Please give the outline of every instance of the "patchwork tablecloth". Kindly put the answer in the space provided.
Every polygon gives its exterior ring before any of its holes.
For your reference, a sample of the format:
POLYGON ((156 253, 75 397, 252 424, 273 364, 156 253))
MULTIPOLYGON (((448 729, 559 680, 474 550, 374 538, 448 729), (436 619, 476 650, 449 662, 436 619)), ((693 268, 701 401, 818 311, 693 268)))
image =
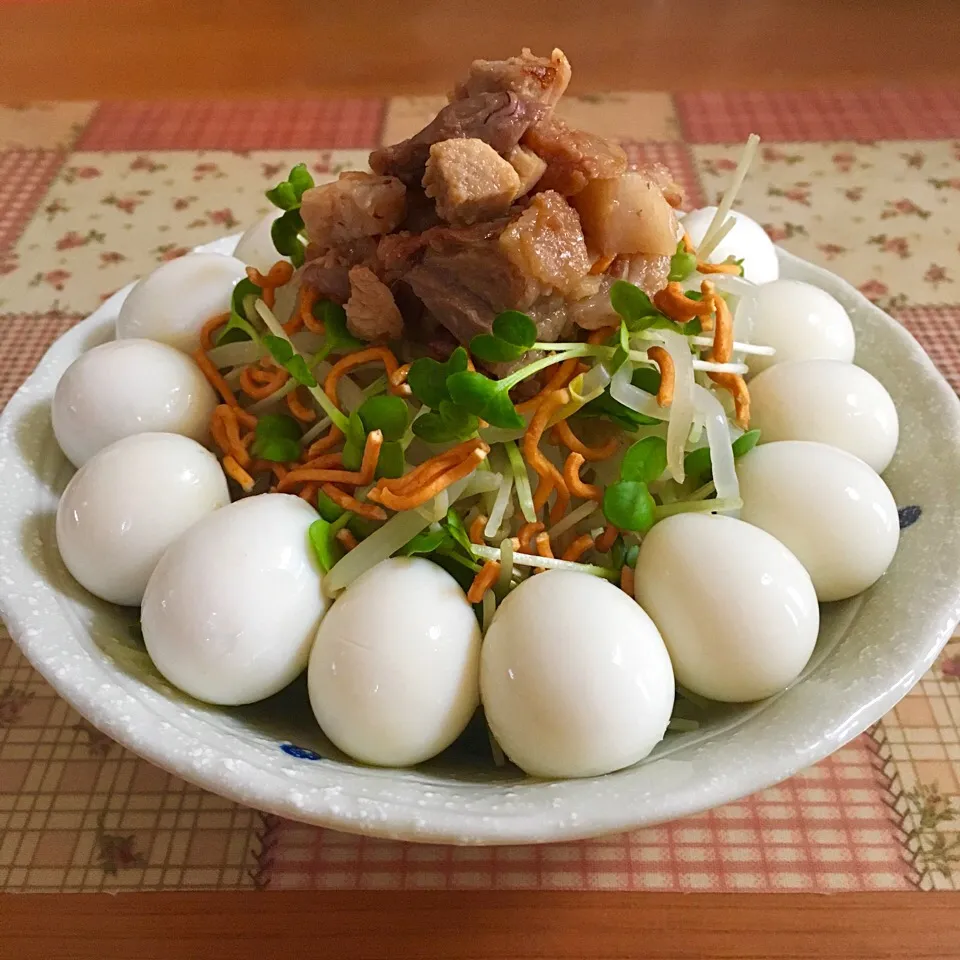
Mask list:
MULTIPOLYGON (((35 674, 0 627, 0 890, 57 890, 227 888, 516 888, 807 891, 960 888, 960 635, 911 694, 876 727, 818 766, 751 798, 684 821, 593 841, 538 847, 465 849, 363 839, 293 823, 243 808, 182 782, 120 748, 81 719, 35 674)), ((133 278, 207 240, 238 229, 269 207, 262 192, 302 158, 319 177, 363 164, 369 147, 407 135, 433 116, 443 97, 283 102, 38 103, 0 107, 0 406, 7 400, 53 339, 133 278)), ((728 179, 742 139, 756 131, 765 141, 739 203, 783 246, 844 276, 911 330, 956 389, 960 380, 960 88, 845 92, 688 94, 622 93, 566 98, 562 111, 575 124, 621 139, 632 156, 664 161, 684 184, 691 206, 714 200, 728 179)))

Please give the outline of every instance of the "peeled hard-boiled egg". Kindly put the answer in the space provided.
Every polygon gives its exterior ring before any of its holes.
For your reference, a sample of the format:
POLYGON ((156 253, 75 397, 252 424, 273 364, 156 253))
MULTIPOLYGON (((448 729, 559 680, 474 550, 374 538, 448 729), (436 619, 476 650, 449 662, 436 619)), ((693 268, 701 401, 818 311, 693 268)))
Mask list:
POLYGON ((899 517, 892 494, 877 473, 859 458, 830 445, 806 441, 783 441, 760 445, 737 462, 743 520, 767 531, 792 551, 807 570, 821 602, 844 599, 866 590, 886 571, 895 553, 899 538, 899 517))
POLYGON ((337 747, 358 761, 383 766, 407 766, 420 763, 441 752, 461 734, 479 704, 478 676, 481 635, 472 607, 454 578, 437 565, 420 557, 386 559, 362 575, 340 595, 320 626, 310 658, 308 680, 310 702, 322 730, 337 747))
POLYGON ((617 770, 643 759, 662 740, 674 705, 674 678, 669 656, 654 623, 629 595, 604 580, 577 572, 557 570, 538 574, 523 582, 503 601, 487 631, 481 655, 481 697, 489 727, 508 757, 530 775, 547 778, 596 776, 617 770))
POLYGON ((70 365, 58 383, 52 405, 53 430, 60 447, 75 466, 79 467, 100 450, 124 437, 147 432, 178 433, 203 443, 209 436, 210 417, 218 401, 215 393, 196 364, 185 354, 168 345, 145 339, 127 339, 105 343, 88 351, 70 365))
MULTIPOLYGON (((779 279, 779 265, 775 247, 759 223, 743 213, 732 211, 728 214, 736 220, 735 225, 718 245, 708 258, 708 263, 722 263, 729 257, 743 260, 744 279, 759 284, 763 284, 779 279)), ((682 224, 695 248, 700 246, 717 210, 715 205, 691 211, 682 218, 682 224)))
POLYGON ((327 605, 321 590, 321 577, 307 533, 318 515, 302 498, 285 494, 264 494, 237 501, 205 518, 174 543, 156 566, 143 598, 141 621, 145 645, 155 665, 172 684, 198 699, 215 704, 234 705, 249 703, 269 697, 293 681, 307 665, 310 648, 327 605))
POLYGON ((642 542, 635 570, 635 596, 657 625, 669 652, 678 683, 702 697, 725 702, 747 702, 762 699, 783 689, 798 676, 813 652, 819 627, 819 610, 812 581, 797 558, 782 544, 761 529, 730 517, 688 513, 667 518, 654 526, 642 542))
POLYGON ((229 503, 227 483, 217 458, 192 439, 169 433, 141 433, 121 439, 97 453, 74 475, 60 499, 56 519, 56 537, 62 559, 73 577, 90 592, 110 602, 127 605, 139 605, 148 580, 166 548, 204 516, 229 503))
POLYGON ((289 259, 280 255, 274 245, 271 234, 272 225, 284 212, 276 209, 254 223, 241 235, 233 255, 245 264, 252 266, 265 275, 277 261, 289 259))
POLYGON ((761 430, 760 442, 795 440, 815 441, 839 448, 860 458, 878 473, 882 473, 890 463, 898 443, 899 427, 897 411, 888 392, 878 380, 862 368, 838 360, 814 359, 778 363, 753 379, 750 384, 751 410, 751 426, 761 430))
POLYGON ((362 762, 388 766, 407 766, 426 760, 449 746, 463 730, 479 703, 478 683, 480 632, 473 610, 455 579, 434 563, 421 558, 395 558, 383 561, 364 574, 340 596, 319 629, 311 656, 308 678, 311 703, 321 728, 340 749, 362 762))
POLYGON ((192 253, 163 264, 136 284, 123 303, 116 321, 117 339, 143 338, 162 342, 190 353, 199 347, 201 327, 214 316, 229 311, 234 285, 246 276, 245 264, 235 257, 214 253, 192 253))
POLYGON ((774 365, 794 360, 831 359, 852 363, 855 351, 855 336, 851 322, 843 306, 827 292, 813 285, 795 280, 782 279, 759 287, 753 294, 751 340, 755 343, 773 347, 776 352, 773 356, 750 355, 747 360, 751 373, 756 374, 774 365))

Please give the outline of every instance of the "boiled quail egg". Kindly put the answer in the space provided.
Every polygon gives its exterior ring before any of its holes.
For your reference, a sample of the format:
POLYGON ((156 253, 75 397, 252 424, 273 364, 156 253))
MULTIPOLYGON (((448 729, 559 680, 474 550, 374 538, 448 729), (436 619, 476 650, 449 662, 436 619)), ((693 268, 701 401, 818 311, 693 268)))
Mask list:
POLYGON ((774 356, 752 355, 746 359, 751 373, 756 374, 774 365, 794 360, 831 359, 851 363, 855 352, 855 336, 850 319, 842 305, 826 291, 802 281, 783 279, 758 287, 753 293, 751 338, 753 342, 775 348, 774 356))
POLYGON ((815 441, 837 447, 860 458, 878 473, 882 473, 890 463, 897 446, 899 435, 898 414, 890 395, 878 380, 862 368, 838 360, 815 359, 790 361, 770 367, 750 382, 751 426, 761 430, 760 443, 788 440, 815 441))
POLYGON ((163 264, 135 285, 122 305, 116 321, 117 338, 143 338, 163 342, 190 353, 199 347, 201 329, 208 320, 229 310, 234 285, 246 276, 246 266, 237 258, 215 253, 192 253, 163 264))
POLYGON ((743 702, 758 700, 779 692, 796 679, 811 656, 819 629, 819 610, 812 582, 799 560, 777 539, 755 526, 727 516, 688 513, 670 517, 653 526, 642 542, 635 570, 635 596, 657 625, 669 652, 678 683, 698 695, 718 701, 743 702))
POLYGON ((821 602, 844 599, 866 590, 887 570, 900 540, 897 506, 887 486, 871 467, 850 453, 822 443, 803 441, 783 441, 760 445, 737 462, 743 520, 767 531, 792 551, 808 572, 821 602))
POLYGON ((127 605, 139 605, 148 580, 165 549, 204 516, 229 503, 227 484, 218 460, 194 440, 170 433, 141 433, 121 439, 97 453, 80 468, 65 489, 59 503, 56 518, 56 540, 65 565, 74 578, 90 592, 110 602, 127 605))
POLYGON ((123 437, 146 432, 178 433, 203 443, 208 439, 210 418, 218 401, 213 390, 199 369, 188 356, 168 345, 146 339, 126 339, 105 343, 86 352, 70 365, 58 383, 52 405, 53 430, 61 448, 75 466, 81 466, 98 451, 123 437))
POLYGON ((304 670, 318 625, 327 607, 321 588, 321 575, 307 535, 318 514, 303 500, 288 494, 264 494, 240 500, 205 518, 174 543, 156 566, 144 593, 141 618, 144 641, 155 666, 171 683, 197 699, 216 704, 235 705, 258 701, 278 692, 304 670))
POLYGON ((397 558, 382 561, 353 582, 338 598, 320 626, 310 658, 308 677, 310 702, 322 730, 337 747, 361 762, 385 766, 408 766, 422 762, 444 750, 461 734, 479 703, 478 675, 481 637, 478 622, 463 590, 449 573, 425 558, 397 558))
MULTIPOLYGON (((731 211, 729 215, 735 219, 735 225, 707 258, 710 263, 721 263, 732 257, 743 262, 744 279, 757 284, 763 284, 776 280, 779 276, 779 264, 775 247, 759 223, 740 211, 731 211)), ((682 218, 682 224, 695 248, 700 246, 717 210, 714 205, 692 211, 682 218)))
POLYGON ((644 759, 664 736, 674 702, 674 677, 667 651, 654 623, 629 595, 602 579, 574 571, 556 570, 535 575, 519 585, 500 605, 486 634, 481 657, 481 697, 489 727, 506 754, 529 775, 546 778, 595 776, 620 769, 644 759))

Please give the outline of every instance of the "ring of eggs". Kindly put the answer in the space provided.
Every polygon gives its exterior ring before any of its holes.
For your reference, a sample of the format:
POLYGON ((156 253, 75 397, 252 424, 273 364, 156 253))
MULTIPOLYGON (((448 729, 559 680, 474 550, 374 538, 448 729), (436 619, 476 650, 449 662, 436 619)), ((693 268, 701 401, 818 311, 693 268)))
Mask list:
MULTIPOLYGON (((116 320, 117 341, 91 349, 68 368, 56 390, 52 411, 55 436, 78 471, 64 492, 57 513, 57 542, 70 573, 92 593, 118 604, 140 603, 144 642, 159 671, 180 690, 212 704, 245 704, 273 695, 307 669, 308 696, 318 723, 334 745, 361 762, 392 766, 417 764, 443 751, 462 733, 481 700, 491 732, 513 762, 533 777, 580 777, 604 774, 641 761, 661 741, 670 722, 676 684, 717 701, 750 702, 780 691, 800 675, 816 644, 820 601, 851 596, 875 582, 892 559, 898 537, 896 506, 878 472, 887 467, 898 443, 898 415, 887 390, 853 363, 855 335, 844 308, 824 290, 780 278, 777 251, 758 222, 734 210, 734 227, 707 257, 712 264, 741 258, 746 280, 756 282, 744 335, 775 350, 775 356, 749 355, 753 425, 761 430, 760 446, 736 462, 743 505, 741 519, 689 512, 660 521, 641 541, 632 598, 605 580, 570 570, 548 571, 524 581, 501 601, 484 639, 466 595, 450 574, 424 558, 391 558, 368 570, 329 605, 308 537, 316 511, 299 497, 266 493, 231 504, 218 460, 203 447, 217 397, 190 357, 209 318, 227 312, 246 263, 265 273, 278 258, 270 235, 277 210, 250 225, 232 256, 198 252, 163 265, 133 287, 116 320)), ((685 215, 683 228, 698 247, 717 210, 711 206, 685 215)), ((291 283, 278 292, 278 309, 297 292, 291 283)))

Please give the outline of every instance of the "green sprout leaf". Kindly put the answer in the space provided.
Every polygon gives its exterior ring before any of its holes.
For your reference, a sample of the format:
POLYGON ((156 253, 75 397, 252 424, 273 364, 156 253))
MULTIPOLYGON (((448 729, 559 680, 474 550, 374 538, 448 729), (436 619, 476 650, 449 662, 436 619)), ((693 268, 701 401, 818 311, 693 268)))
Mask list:
POLYGON ((403 445, 398 441, 391 441, 382 443, 376 470, 376 477, 394 479, 403 475, 406 466, 403 445))
POLYGON ((735 458, 739 458, 743 456, 756 446, 760 437, 760 429, 755 429, 747 431, 735 440, 733 441, 732 446, 733 453, 735 458))
POLYGON ((279 254, 289 257, 295 267, 301 267, 305 260, 305 245, 299 236, 304 228, 304 222, 298 209, 289 209, 271 225, 271 238, 275 247, 279 254))
POLYGON ((400 397, 389 395, 380 395, 367 398, 357 411, 365 429, 368 432, 379 429, 382 433, 385 441, 398 441, 403 437, 409 423, 409 412, 406 404, 400 397))
POLYGON ((457 404, 476 416, 483 419, 493 426, 509 429, 519 429, 524 427, 526 422, 516 410, 509 397, 510 380, 494 381, 477 372, 466 371, 448 376, 447 385, 451 399, 457 404))
POLYGON ((603 513, 609 522, 620 529, 636 532, 644 532, 650 529, 654 522, 655 503, 645 483, 638 481, 622 480, 605 488, 602 504, 603 513))
POLYGON ((287 370, 290 375, 300 384, 310 388, 317 387, 317 382, 303 357, 296 353, 290 342, 284 338, 271 335, 263 336, 263 342, 274 361, 287 370))
POLYGON ((478 428, 477 417, 448 400, 441 400, 438 410, 429 412, 418 417, 414 421, 412 427, 414 435, 429 443, 441 443, 464 440, 475 434, 478 428))
POLYGON ((614 309, 626 324, 629 330, 633 332, 649 327, 653 321, 663 316, 655 307, 648 296, 637 286, 626 281, 618 280, 612 285, 610 293, 610 302, 614 309))
POLYGON ((505 311, 496 317, 492 326, 492 333, 475 336, 470 343, 470 350, 475 357, 486 362, 506 362, 520 359, 536 342, 537 328, 533 320, 527 315, 518 311, 505 311))
POLYGON ((364 341, 358 339, 349 333, 347 326, 347 319, 344 307, 330 300, 322 300, 315 304, 312 311, 316 319, 323 324, 325 340, 321 359, 330 353, 348 353, 364 347, 364 341))
POLYGON ((362 463, 363 454, 366 442, 366 430, 358 412, 354 411, 349 417, 345 434, 345 441, 342 453, 343 466, 348 470, 354 471, 359 470, 362 463))
POLYGON ((247 305, 262 295, 262 289, 247 278, 243 278, 234 287, 231 299, 231 310, 228 322, 217 338, 217 346, 233 342, 248 340, 258 341, 259 336, 254 326, 250 323, 247 305))
POLYGON ((651 436, 634 443, 626 452, 621 464, 621 479, 628 481, 639 481, 647 484, 652 483, 659 479, 667 468, 666 442, 662 437, 651 436))
POLYGON ((636 430, 639 426, 652 425, 661 422, 634 411, 612 398, 608 392, 604 392, 577 411, 577 416, 590 418, 595 417, 605 418, 631 431, 636 430))
POLYGON ((275 462, 288 462, 298 460, 302 451, 300 441, 301 429, 297 421, 287 415, 277 414, 267 414, 260 417, 255 428, 255 437, 251 452, 259 458, 275 462))
MULTIPOLYGON (((684 459, 684 473, 696 483, 704 483, 712 477, 712 462, 709 447, 705 446, 688 453, 684 459)), ((732 442, 733 456, 738 459, 746 454, 758 444, 761 430, 755 429, 746 432, 732 442)))
POLYGON ((302 200, 303 193, 315 185, 313 178, 309 172, 306 164, 301 162, 292 168, 289 175, 288 180, 293 189, 298 202, 302 200))
POLYGON ((472 560, 475 557, 472 545, 469 539, 467 532, 459 515, 452 506, 446 514, 445 525, 451 537, 467 554, 472 560))
POLYGON ((626 549, 624 559, 625 563, 632 568, 635 568, 639 553, 639 545, 633 544, 626 549))
POLYGON ((661 380, 661 376, 658 369, 650 366, 639 366, 634 370, 631 381, 633 385, 650 393, 655 395, 659 391, 661 380))
POLYGON ((410 556, 434 553, 448 537, 447 531, 439 526, 434 529, 428 529, 420 532, 398 551, 399 556, 410 556))
POLYGON ((327 573, 343 556, 344 550, 336 538, 337 531, 346 524, 350 514, 346 512, 333 522, 329 522, 321 517, 312 523, 308 531, 309 539, 315 555, 323 573, 327 573))
POLYGON ((438 409, 442 401, 451 399, 447 386, 447 378, 454 374, 466 371, 468 366, 468 353, 463 347, 458 347, 451 354, 446 362, 440 362, 428 357, 419 358, 413 362, 407 376, 407 382, 413 395, 424 404, 434 410, 438 409))
POLYGON ((679 242, 675 253, 671 258, 668 280, 672 282, 682 282, 695 272, 697 264, 697 260, 696 255, 685 251, 683 241, 679 242))
POLYGON ((339 518, 345 511, 321 490, 317 496, 317 507, 320 514, 323 519, 331 523, 339 518))
POLYGON ((275 187, 265 192, 268 200, 280 209, 287 211, 299 208, 303 193, 315 185, 305 163, 299 163, 292 168, 286 180, 281 182, 275 187))
POLYGON ((684 475, 698 485, 706 480, 712 473, 712 465, 709 447, 705 446, 689 452, 684 459, 684 475))

